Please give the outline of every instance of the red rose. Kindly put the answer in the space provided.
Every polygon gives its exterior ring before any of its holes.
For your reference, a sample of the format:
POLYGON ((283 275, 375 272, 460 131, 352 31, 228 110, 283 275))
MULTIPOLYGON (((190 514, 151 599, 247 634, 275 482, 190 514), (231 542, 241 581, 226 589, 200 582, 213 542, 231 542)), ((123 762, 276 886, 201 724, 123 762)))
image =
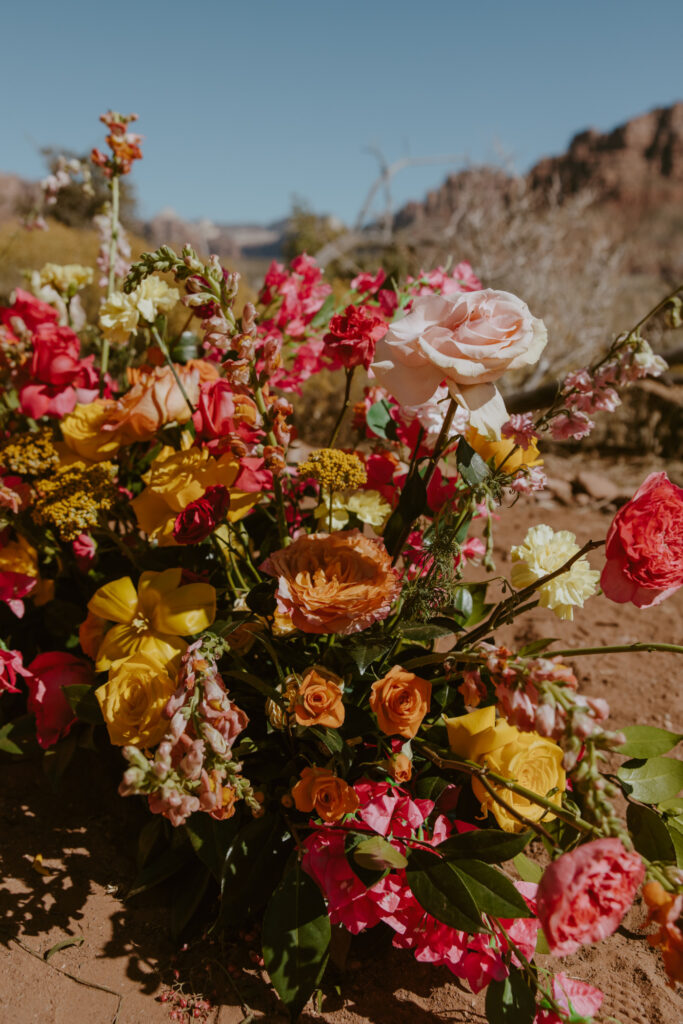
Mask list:
POLYGON ((621 841, 613 837, 590 842, 562 855, 546 868, 537 891, 537 913, 552 954, 558 956, 572 955, 582 944, 595 942, 613 934, 632 902, 645 873, 643 862, 637 853, 626 850, 621 841))
POLYGON ((347 369, 360 365, 368 369, 374 357, 376 343, 388 331, 388 325, 381 319, 369 313, 364 308, 351 305, 346 308, 343 314, 333 316, 330 321, 330 331, 323 339, 333 350, 347 369))
POLYGON ((64 695, 62 687, 95 683, 91 665, 84 660, 63 652, 55 651, 44 653, 35 658, 28 667, 27 685, 29 689, 28 710, 35 714, 38 741, 41 747, 46 748, 53 745, 63 736, 67 734, 76 719, 70 706, 64 695))
POLYGON ((220 379, 201 386, 199 397, 193 419, 197 436, 201 438, 215 439, 234 432, 233 420, 235 416, 235 405, 231 387, 227 380, 220 379))
POLYGON ((649 475, 630 501, 619 510, 609 529, 606 545, 606 563, 600 580, 603 591, 609 599, 619 603, 631 602, 638 607, 645 607, 659 603, 683 585, 683 489, 671 483, 664 472, 649 475))
POLYGON ((40 324, 56 324, 58 319, 58 312, 50 305, 42 301, 23 289, 17 288, 14 293, 14 301, 11 307, 0 307, 0 322, 11 329, 11 319, 16 317, 21 319, 29 331, 34 331, 40 324))
POLYGON ((176 518, 173 531, 173 537, 178 544, 195 544, 207 538, 225 518, 230 504, 230 497, 227 488, 221 485, 217 485, 207 488, 202 497, 190 503, 176 518))

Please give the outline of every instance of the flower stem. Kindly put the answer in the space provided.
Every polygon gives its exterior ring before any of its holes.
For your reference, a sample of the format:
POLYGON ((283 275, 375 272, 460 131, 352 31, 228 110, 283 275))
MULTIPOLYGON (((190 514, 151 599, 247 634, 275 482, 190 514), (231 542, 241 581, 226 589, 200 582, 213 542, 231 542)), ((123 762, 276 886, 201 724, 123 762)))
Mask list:
MULTIPOLYGON (((116 253, 119 235, 119 220, 120 188, 118 174, 113 174, 110 184, 111 194, 110 233, 108 260, 107 298, 109 299, 115 290, 116 253)), ((101 354, 100 377, 101 391, 104 386, 104 380, 108 370, 109 352, 109 339, 104 336, 101 354)))
POLYGON ((181 393, 191 414, 194 415, 195 411, 194 407, 187 393, 170 355, 170 353, 166 345, 158 331, 156 326, 152 325, 151 330, 153 337, 173 375, 181 393))
POLYGON ((574 657, 584 655, 614 653, 649 652, 660 651, 683 654, 683 646, 672 644, 653 642, 636 642, 631 644, 619 645, 614 645, 562 650, 548 649, 544 654, 550 656, 574 657))
POLYGON ((345 389, 343 403, 340 411, 332 431, 327 447, 332 448, 336 440, 346 413, 350 403, 350 394, 352 382, 356 367, 354 366, 346 369, 345 374, 345 389))
MULTIPOLYGON (((285 515, 283 490, 278 475, 274 470, 272 476, 276 508, 278 531, 280 542, 283 547, 287 546, 290 542, 285 515)), ((265 426, 269 423, 269 416, 262 390, 257 380, 253 380, 254 399, 265 426)), ((271 427, 267 426, 266 433, 269 444, 275 448, 279 447, 277 439, 271 427)))

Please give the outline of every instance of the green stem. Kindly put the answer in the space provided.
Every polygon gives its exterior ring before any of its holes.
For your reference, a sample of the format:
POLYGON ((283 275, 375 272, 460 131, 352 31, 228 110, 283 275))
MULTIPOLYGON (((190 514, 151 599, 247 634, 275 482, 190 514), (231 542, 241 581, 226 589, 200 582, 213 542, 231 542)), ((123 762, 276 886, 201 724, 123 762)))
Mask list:
POLYGON ((334 445, 349 405, 350 393, 353 379, 356 367, 354 366, 345 370, 345 389, 343 403, 330 437, 327 447, 331 449, 334 445))
POLYGON ((195 413, 194 407, 187 393, 175 366, 171 358, 170 353, 166 345, 158 331, 156 326, 152 325, 151 330, 152 335, 174 377, 176 382, 190 412, 191 416, 195 413))
POLYGON ((649 642, 636 642, 631 644, 594 647, 561 650, 549 649, 544 652, 544 656, 551 656, 572 657, 595 654, 618 653, 645 652, 662 651, 683 654, 683 646, 672 644, 649 642))
MULTIPOLYGON (((276 472, 272 472, 273 490, 275 498, 278 530, 281 546, 285 547, 290 543, 285 514, 283 493, 281 483, 276 472)), ((253 389, 256 404, 265 426, 268 422, 268 413, 262 391, 258 381, 254 380, 253 389)), ((271 428, 267 428, 266 434, 269 444, 275 448, 279 447, 278 442, 271 428)))
MULTIPOLYGON (((108 271, 107 297, 109 300, 115 289, 115 278, 116 256, 119 233, 119 214, 120 196, 119 177, 115 173, 111 179, 110 185, 111 193, 110 234, 108 258, 109 262, 108 271)), ((108 369, 109 353, 109 339, 104 337, 102 346, 100 375, 101 387, 104 387, 104 379, 108 369)))

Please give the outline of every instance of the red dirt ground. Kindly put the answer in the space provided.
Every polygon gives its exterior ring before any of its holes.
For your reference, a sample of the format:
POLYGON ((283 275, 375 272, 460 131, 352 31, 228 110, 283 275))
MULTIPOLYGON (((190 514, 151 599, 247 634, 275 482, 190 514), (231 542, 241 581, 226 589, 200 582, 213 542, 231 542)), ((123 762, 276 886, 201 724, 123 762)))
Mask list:
MULTIPOLYGON (((38 762, 3 765, 0 804, 4 880, 0 884, 0 1024, 168 1024, 170 1006, 157 1000, 173 981, 174 969, 186 991, 214 993, 211 1024, 236 1024, 243 1020, 280 1022, 286 1019, 250 957, 248 940, 228 951, 222 964, 215 948, 206 943, 176 955, 168 930, 168 913, 153 891, 124 904, 120 897, 135 871, 135 829, 141 818, 136 802, 113 798, 115 779, 69 770, 60 793, 51 791, 38 762), (45 951, 73 935, 84 940, 43 960, 45 951), (245 969, 235 972, 243 1007, 224 969, 230 962, 245 969), (51 874, 41 874, 32 866, 38 853, 51 874)), ((352 941, 345 973, 327 983, 321 1010, 308 1007, 301 1020, 348 1024, 485 1024, 483 998, 462 990, 447 970, 416 963, 410 953, 391 949, 389 933, 378 928, 352 941)), ((658 959, 637 930, 644 913, 638 902, 617 935, 564 961, 561 968, 600 987, 606 994, 600 1021, 617 1020, 624 1024, 683 1024, 683 1003, 667 986, 658 959)), ((604 697, 611 703, 614 727, 636 722, 683 730, 682 671, 676 655, 632 653, 576 659, 574 665, 584 693, 604 697)), ((612 604, 602 597, 591 599, 574 623, 561 623, 549 612, 537 609, 510 630, 517 641, 551 634, 570 647, 652 640, 681 642, 683 591, 650 611, 612 604)), ((528 525, 539 522, 574 530, 580 543, 604 537, 616 505, 558 485, 566 503, 547 497, 520 500, 497 524, 498 569, 509 572, 506 550, 522 539, 528 525)), ((591 469, 613 485, 613 491, 628 497, 654 467, 652 461, 628 459, 608 467, 565 458, 551 460, 548 468, 555 477, 572 481, 580 469, 591 469)), ((673 480, 683 481, 682 464, 667 467, 673 480)), ((595 567, 601 565, 599 553, 591 557, 595 567)))

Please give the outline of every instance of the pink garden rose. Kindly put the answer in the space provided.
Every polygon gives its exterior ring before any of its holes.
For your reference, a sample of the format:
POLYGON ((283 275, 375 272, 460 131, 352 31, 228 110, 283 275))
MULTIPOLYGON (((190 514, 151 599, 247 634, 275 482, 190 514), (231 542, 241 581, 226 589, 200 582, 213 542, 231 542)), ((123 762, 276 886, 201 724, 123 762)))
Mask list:
POLYGON ((27 685, 29 689, 28 710, 35 714, 38 743, 45 749, 55 744, 60 738, 68 733, 76 719, 62 691, 62 687, 83 684, 92 685, 94 681, 92 666, 85 660, 63 652, 53 651, 38 655, 28 667, 27 685))
POLYGON ((547 332, 543 321, 532 316, 527 305, 511 293, 487 289, 448 296, 428 295, 415 297, 411 313, 392 324, 386 335, 378 341, 373 369, 379 382, 403 405, 419 405, 428 401, 445 380, 452 397, 471 412, 470 422, 482 434, 500 436, 501 428, 508 419, 503 400, 494 383, 505 371, 536 363, 547 342, 547 332))
POLYGON ((600 581, 603 591, 609 599, 619 603, 631 602, 639 608, 657 604, 683 586, 683 489, 670 482, 665 472, 649 474, 630 501, 619 510, 609 529, 606 545, 606 562, 600 581))
POLYGON ((24 666, 21 651, 13 650, 0 649, 0 693, 5 692, 19 693, 20 689, 17 685, 17 676, 20 675, 27 679, 30 673, 24 666))
POLYGON ((598 941, 614 933, 632 902, 636 892, 644 877, 644 865, 638 853, 627 851, 618 838, 608 838, 589 842, 561 856, 546 868, 537 892, 537 912, 552 955, 560 956, 571 955, 582 945, 598 941))

